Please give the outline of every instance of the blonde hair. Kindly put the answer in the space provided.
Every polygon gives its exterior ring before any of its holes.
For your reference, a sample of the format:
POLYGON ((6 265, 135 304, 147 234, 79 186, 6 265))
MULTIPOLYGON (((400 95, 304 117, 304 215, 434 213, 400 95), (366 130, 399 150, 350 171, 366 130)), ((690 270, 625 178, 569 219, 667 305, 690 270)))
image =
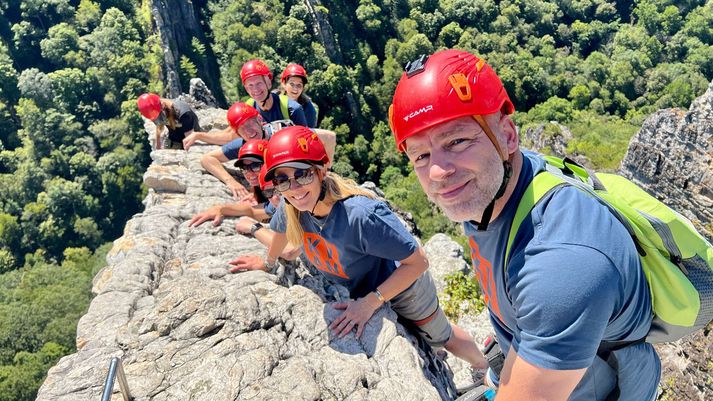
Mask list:
POLYGON ((167 125, 170 130, 174 130, 182 125, 178 121, 178 116, 171 100, 162 101, 162 108, 166 114, 167 120, 167 125))
POLYGON ((156 126, 157 134, 160 134, 163 130, 163 126, 166 126, 172 131, 181 126, 178 120, 178 116, 173 106, 173 101, 166 99, 161 99, 161 106, 162 110, 166 115, 167 124, 160 124, 156 126))
MULTIPOLYGON (((338 201, 352 196, 359 195, 374 199, 376 199, 376 195, 370 191, 362 188, 354 181, 340 176, 332 172, 328 172, 323 179, 322 185, 326 186, 326 191, 324 199, 321 202, 332 205, 338 201)), ((292 246, 301 246, 303 241, 304 231, 300 222, 300 211, 288 203, 286 203, 285 213, 287 218, 286 233, 288 241, 292 246)))

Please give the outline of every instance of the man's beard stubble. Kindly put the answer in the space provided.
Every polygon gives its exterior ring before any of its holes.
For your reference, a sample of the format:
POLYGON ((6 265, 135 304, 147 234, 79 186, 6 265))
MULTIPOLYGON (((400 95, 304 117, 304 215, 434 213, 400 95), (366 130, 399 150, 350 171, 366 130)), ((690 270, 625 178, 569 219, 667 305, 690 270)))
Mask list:
POLYGON ((431 183, 429 190, 427 193, 429 200, 437 205, 449 219, 455 222, 462 222, 471 220, 480 221, 484 211, 494 198, 498 191, 502 182, 504 171, 502 163, 498 161, 492 164, 495 167, 487 174, 482 174, 478 176, 469 171, 469 173, 472 177, 468 182, 456 202, 439 204, 437 196, 431 195, 443 188, 447 188, 454 182, 463 182, 462 175, 454 177, 445 182, 431 183))

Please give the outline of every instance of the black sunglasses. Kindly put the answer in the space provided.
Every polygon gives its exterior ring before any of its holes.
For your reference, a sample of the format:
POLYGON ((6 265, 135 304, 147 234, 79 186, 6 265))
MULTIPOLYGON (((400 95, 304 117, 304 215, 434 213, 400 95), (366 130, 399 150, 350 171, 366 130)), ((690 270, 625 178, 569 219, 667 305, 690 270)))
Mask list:
POLYGON ((298 169, 294 171, 294 177, 288 177, 287 175, 283 174, 275 176, 272 181, 274 186, 278 191, 283 192, 289 190, 292 186, 292 181, 296 182, 300 186, 308 185, 313 182, 315 173, 313 168, 306 169, 298 169))
POLYGON ((250 164, 242 164, 240 168, 243 170, 248 171, 255 173, 259 173, 259 172, 263 165, 263 163, 258 162, 254 162, 250 164))

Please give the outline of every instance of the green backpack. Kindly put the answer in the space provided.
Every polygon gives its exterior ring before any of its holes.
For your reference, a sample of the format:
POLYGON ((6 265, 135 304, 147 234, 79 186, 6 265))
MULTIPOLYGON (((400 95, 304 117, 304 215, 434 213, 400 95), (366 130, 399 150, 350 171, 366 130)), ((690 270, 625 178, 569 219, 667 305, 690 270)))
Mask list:
MULTIPOLYGON (((288 103, 289 99, 288 96, 284 95, 279 95, 280 103, 280 110, 284 120, 288 120, 290 119, 288 103)), ((255 107, 256 103, 254 99, 250 98, 246 99, 244 102, 250 106, 255 107)))
POLYGON ((513 220, 507 244, 505 266, 514 239, 521 224, 529 215, 533 207, 549 192, 564 185, 571 185, 591 195, 608 208, 627 229, 635 242, 649 286, 655 316, 645 341, 652 343, 673 341, 704 327, 713 320, 713 246, 701 236, 687 219, 665 205, 625 178, 612 174, 594 174, 571 160, 545 156, 546 170, 536 175, 524 193, 513 220))

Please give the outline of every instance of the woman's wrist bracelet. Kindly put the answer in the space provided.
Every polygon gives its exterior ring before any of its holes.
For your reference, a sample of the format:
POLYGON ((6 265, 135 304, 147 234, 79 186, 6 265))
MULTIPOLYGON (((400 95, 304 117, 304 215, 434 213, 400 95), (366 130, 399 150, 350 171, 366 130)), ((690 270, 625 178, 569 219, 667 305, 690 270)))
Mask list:
POLYGON ((265 270, 270 273, 271 273, 274 271, 278 264, 277 260, 274 260, 272 263, 268 260, 266 259, 264 263, 265 270))
POLYGON ((377 299, 383 303, 386 303, 386 300, 377 287, 374 291, 373 291, 377 298, 377 299))

